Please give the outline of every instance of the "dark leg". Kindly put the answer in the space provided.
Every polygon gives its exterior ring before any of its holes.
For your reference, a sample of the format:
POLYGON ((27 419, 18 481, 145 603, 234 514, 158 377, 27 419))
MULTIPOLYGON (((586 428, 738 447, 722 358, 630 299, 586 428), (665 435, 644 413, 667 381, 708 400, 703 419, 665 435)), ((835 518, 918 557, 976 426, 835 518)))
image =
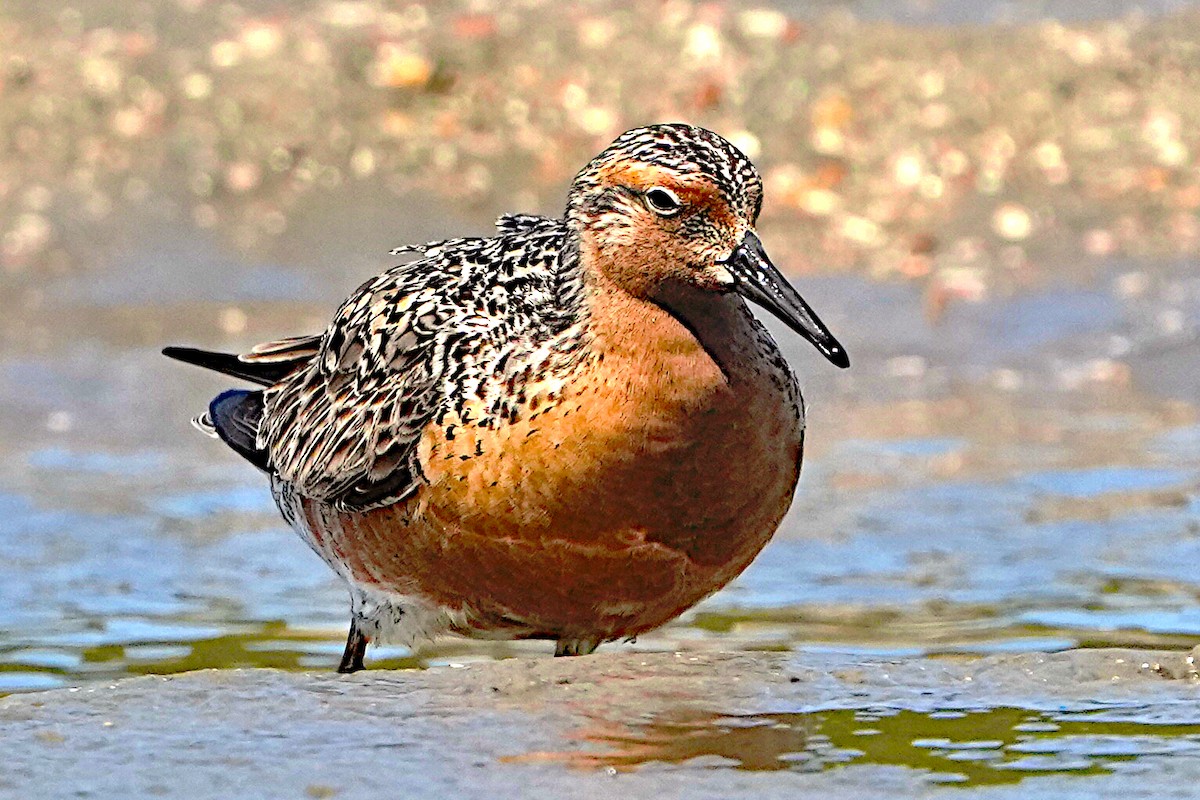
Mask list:
POLYGON ((357 618, 351 621, 349 632, 345 649, 337 671, 343 674, 349 674, 364 669, 364 657, 368 641, 367 637, 360 631, 357 618))

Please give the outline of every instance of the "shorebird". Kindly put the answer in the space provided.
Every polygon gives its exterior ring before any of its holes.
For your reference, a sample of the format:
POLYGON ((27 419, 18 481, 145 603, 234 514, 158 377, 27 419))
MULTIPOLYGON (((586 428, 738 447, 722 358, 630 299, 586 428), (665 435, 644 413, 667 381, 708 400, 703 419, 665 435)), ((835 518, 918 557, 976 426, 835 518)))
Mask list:
POLYGON ((394 250, 410 259, 364 283, 341 305, 324 333, 269 342, 240 355, 171 347, 164 354, 260 385, 219 394, 196 423, 268 475, 274 499, 287 522, 350 586, 352 620, 339 672, 361 670, 367 644, 384 640, 415 642, 447 631, 478 638, 555 640, 557 656, 590 654, 600 643, 631 637, 669 621, 737 576, 771 538, 790 504, 800 471, 805 429, 804 406, 796 378, 768 332, 750 312, 746 299, 773 313, 839 367, 849 366, 847 353, 768 258, 754 227, 763 198, 761 177, 745 155, 713 131, 684 124, 662 124, 627 131, 574 177, 563 219, 521 214, 500 217, 495 236, 453 239, 394 250))

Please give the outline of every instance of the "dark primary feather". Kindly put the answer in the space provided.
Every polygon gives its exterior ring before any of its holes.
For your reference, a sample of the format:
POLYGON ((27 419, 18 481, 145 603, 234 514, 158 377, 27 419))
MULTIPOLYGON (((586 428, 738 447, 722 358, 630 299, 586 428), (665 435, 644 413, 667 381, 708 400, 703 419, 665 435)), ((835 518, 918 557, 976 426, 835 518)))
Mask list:
POLYGON ((283 379, 316 354, 321 336, 305 336, 286 339, 259 345, 248 354, 239 355, 185 347, 167 347, 162 350, 163 355, 187 363, 243 379, 262 386, 271 386, 283 379))
POLYGON ((240 360, 236 354, 216 352, 184 347, 167 347, 161 352, 167 357, 242 379, 263 386, 273 385, 286 376, 290 369, 283 368, 278 364, 249 364, 240 360))

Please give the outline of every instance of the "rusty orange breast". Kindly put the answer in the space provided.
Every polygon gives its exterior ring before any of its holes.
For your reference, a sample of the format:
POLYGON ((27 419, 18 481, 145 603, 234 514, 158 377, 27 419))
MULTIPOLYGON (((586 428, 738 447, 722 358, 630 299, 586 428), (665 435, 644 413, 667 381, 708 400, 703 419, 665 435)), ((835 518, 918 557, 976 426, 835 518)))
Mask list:
POLYGON ((615 292, 597 297, 592 311, 591 354, 570 378, 540 392, 535 384, 519 420, 491 429, 453 419, 425 431, 419 454, 428 484, 408 503, 342 519, 346 548, 363 557, 362 577, 396 591, 417 594, 461 613, 463 633, 495 632, 508 628, 522 635, 612 639, 659 626, 740 574, 771 536, 788 508, 799 471, 804 425, 793 383, 763 348, 773 347, 737 300, 716 296, 695 297, 682 312, 615 292))

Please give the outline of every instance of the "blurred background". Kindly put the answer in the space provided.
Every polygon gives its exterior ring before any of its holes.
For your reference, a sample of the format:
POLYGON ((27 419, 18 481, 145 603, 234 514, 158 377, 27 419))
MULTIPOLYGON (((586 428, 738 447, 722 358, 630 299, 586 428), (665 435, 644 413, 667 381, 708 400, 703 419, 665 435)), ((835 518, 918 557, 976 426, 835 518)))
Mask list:
MULTIPOLYGON (((146 0, 135 2, 5 0, 0 18, 0 694, 140 673, 248 665, 332 669, 343 645, 348 603, 341 585, 278 518, 260 474, 187 424, 228 381, 160 358, 165 343, 237 350, 275 337, 319 331, 351 288, 388 265, 394 245, 486 231, 502 211, 559 212, 572 173, 627 127, 681 119, 718 130, 756 160, 766 184, 762 239, 855 359, 843 374, 790 334, 779 333, 810 399, 810 451, 794 509, 776 538, 745 576, 676 623, 627 647, 947 654, 1134 644, 1188 648, 1200 638, 1200 269, 1200 2, 958 0, 602 3, 146 0)), ((549 651, 543 644, 476 644, 450 639, 418 652, 384 647, 371 663, 415 666, 549 651)))

